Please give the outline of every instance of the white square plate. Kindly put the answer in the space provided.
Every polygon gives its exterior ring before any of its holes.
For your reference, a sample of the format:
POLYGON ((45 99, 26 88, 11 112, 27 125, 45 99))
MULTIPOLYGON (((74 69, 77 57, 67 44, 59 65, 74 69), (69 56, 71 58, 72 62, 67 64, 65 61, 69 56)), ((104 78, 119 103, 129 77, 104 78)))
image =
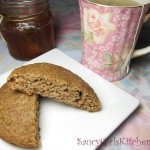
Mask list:
MULTIPOLYGON (((112 84, 91 71, 79 63, 63 53, 59 49, 55 49, 48 52, 28 62, 27 64, 31 63, 42 62, 46 62, 51 63, 62 66, 70 70, 78 75, 88 83, 93 88, 100 100, 102 105, 102 110, 96 113, 92 113, 82 110, 77 109, 67 105, 58 103, 58 102, 44 98, 41 100, 40 117, 40 126, 41 142, 42 144, 40 150, 93 150, 101 144, 100 141, 107 138, 139 105, 139 101, 135 98, 112 84), (91 143, 87 143, 87 141, 91 141, 91 143)), ((28 150, 26 149, 17 147, 7 143, 0 139, 0 149, 3 150, 28 150)), ((0 85, 6 82, 7 76, 11 73, 8 72, 0 76, 0 85)))

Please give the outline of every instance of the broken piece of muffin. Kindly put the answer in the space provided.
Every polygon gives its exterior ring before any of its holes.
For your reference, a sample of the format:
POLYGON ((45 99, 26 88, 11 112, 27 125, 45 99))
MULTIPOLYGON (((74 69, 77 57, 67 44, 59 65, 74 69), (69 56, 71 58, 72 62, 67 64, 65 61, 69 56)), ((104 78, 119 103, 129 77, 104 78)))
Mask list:
POLYGON ((40 145, 39 126, 38 127, 39 121, 38 117, 39 119, 38 112, 39 108, 38 95, 34 94, 30 96, 18 91, 13 90, 8 87, 8 83, 5 83, 0 89, 0 138, 1 138, 9 143, 22 147, 31 148, 38 148, 40 145))
POLYGON ((95 112, 100 110, 100 102, 93 89, 82 79, 77 75, 70 71, 60 66, 54 65, 55 64, 43 63, 34 63, 36 64, 31 64, 17 68, 10 74, 8 78, 9 86, 14 90, 18 90, 23 92, 29 95, 33 94, 38 94, 44 97, 52 98, 53 99, 62 103, 63 103, 82 109, 92 112, 95 112))

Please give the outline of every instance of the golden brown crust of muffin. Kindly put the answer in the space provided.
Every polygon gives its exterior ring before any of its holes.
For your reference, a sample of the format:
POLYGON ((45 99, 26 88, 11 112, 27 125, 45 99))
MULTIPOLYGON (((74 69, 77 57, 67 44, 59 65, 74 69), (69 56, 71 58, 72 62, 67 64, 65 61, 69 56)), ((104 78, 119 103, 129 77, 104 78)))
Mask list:
POLYGON ((1 138, 9 143, 22 147, 34 148, 38 148, 40 144, 39 140, 39 136, 38 117, 38 96, 34 94, 30 96, 18 91, 15 91, 9 88, 7 83, 5 83, 0 89, 0 138, 1 138))
POLYGON ((12 89, 16 89, 26 93, 30 95, 30 94, 35 93, 40 95, 44 97, 48 97, 58 101, 62 103, 65 103, 78 108, 87 110, 93 112, 99 111, 100 109, 100 103, 93 89, 82 79, 78 76, 72 72, 60 66, 54 65, 55 64, 41 63, 34 63, 36 64, 32 64, 20 67, 16 69, 12 72, 8 78, 9 85, 12 89))

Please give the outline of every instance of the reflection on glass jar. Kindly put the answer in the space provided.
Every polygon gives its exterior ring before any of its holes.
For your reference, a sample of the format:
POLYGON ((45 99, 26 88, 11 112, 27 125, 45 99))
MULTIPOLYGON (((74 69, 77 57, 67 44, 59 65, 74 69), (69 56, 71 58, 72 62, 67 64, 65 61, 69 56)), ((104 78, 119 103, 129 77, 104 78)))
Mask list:
POLYGON ((31 1, 13 2, 0 2, 2 3, 0 9, 3 16, 3 19, 0 25, 0 31, 4 38, 7 43, 9 51, 12 56, 17 59, 24 60, 28 60, 36 57, 54 48, 55 47, 55 43, 53 25, 52 15, 49 9, 49 4, 47 0, 29 0, 31 1))

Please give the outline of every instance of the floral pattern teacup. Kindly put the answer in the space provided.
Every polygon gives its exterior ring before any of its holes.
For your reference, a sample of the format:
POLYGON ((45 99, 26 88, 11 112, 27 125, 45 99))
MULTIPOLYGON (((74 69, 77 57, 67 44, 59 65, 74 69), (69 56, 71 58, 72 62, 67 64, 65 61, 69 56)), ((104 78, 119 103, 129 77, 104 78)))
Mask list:
MULTIPOLYGON (((82 53, 82 58, 81 63, 101 76, 110 81, 115 81, 124 78, 128 74, 129 70, 129 66, 130 60, 133 55, 133 51, 142 25, 144 21, 145 16, 150 6, 149 0, 144 0, 145 2, 144 4, 140 4, 136 6, 116 6, 104 5, 92 2, 92 0, 79 0, 80 11, 81 21, 82 43, 83 52, 82 53)), ((100 3, 102 0, 97 1, 100 3)))

